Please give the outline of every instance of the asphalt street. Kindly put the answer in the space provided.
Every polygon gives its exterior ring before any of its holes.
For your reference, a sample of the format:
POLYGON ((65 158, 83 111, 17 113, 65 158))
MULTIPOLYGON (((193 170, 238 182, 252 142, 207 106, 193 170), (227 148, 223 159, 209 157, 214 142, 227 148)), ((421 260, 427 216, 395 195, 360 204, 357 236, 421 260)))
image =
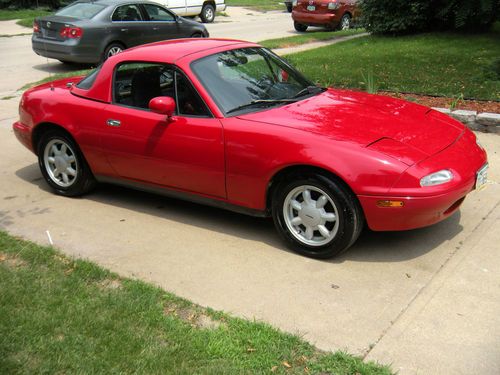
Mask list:
MULTIPOLYGON (((69 68, 61 64, 38 57, 31 50, 28 35, 0 39, 0 117, 0 227, 13 234, 44 244, 48 243, 47 230, 57 247, 67 254, 92 260, 122 275, 143 279, 199 304, 247 318, 265 321, 283 330, 299 334, 323 350, 343 350, 388 364, 402 374, 500 374, 500 259, 498 226, 500 222, 500 136, 477 133, 489 153, 490 165, 489 183, 485 189, 472 192, 457 213, 447 220, 432 227, 404 232, 375 233, 365 230, 356 244, 339 258, 328 261, 311 260, 288 251, 278 237, 270 220, 260 219, 113 186, 100 186, 96 191, 81 198, 73 199, 53 195, 43 180, 34 156, 16 140, 11 129, 12 122, 16 120, 19 97, 16 91, 25 84, 69 68)), ((282 23, 270 25, 264 14, 246 30, 228 20, 209 26, 212 35, 255 40, 256 30, 282 27, 281 36, 293 33, 289 14, 276 12, 282 23)))

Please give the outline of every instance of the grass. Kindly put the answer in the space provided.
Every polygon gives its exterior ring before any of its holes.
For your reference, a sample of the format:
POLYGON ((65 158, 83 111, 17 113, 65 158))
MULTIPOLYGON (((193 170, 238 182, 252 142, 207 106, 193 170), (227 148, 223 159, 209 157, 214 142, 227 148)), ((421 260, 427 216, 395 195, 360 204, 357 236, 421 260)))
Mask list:
POLYGON ((226 5, 231 6, 239 6, 248 8, 261 11, 276 10, 284 10, 286 9, 284 5, 280 4, 280 0, 226 0, 226 5))
POLYGON ((274 49, 291 47, 304 44, 313 42, 331 40, 347 36, 359 34, 365 32, 365 29, 352 29, 350 30, 345 30, 333 32, 331 31, 320 31, 310 32, 295 36, 273 39, 265 40, 258 43, 262 45, 267 48, 274 49))
POLYGON ((51 13, 51 12, 44 8, 37 8, 33 9, 24 9, 14 10, 4 9, 0 9, 0 21, 7 20, 13 20, 18 19, 17 24, 30 28, 33 26, 33 21, 35 17, 47 15, 51 13))
POLYGON ((89 74, 93 69, 94 68, 90 68, 86 69, 82 69, 64 73, 60 73, 54 74, 41 80, 34 82, 28 83, 19 89, 20 90, 25 90, 38 85, 60 79, 79 76, 84 76, 89 74))
POLYGON ((248 321, 231 317, 223 313, 200 307, 144 282, 122 278, 87 261, 70 259, 53 249, 15 238, 0 230, 0 373, 67 373, 90 374, 97 373, 186 374, 258 374, 265 373, 288 374, 320 373, 351 374, 390 374, 389 368, 372 363, 365 363, 360 359, 344 353, 321 353, 300 338, 277 330, 264 323, 248 321))
POLYGON ((288 60, 309 77, 323 85, 337 87, 366 89, 367 83, 363 76, 373 75, 374 83, 380 90, 451 97, 461 96, 481 100, 500 100, 500 75, 499 71, 500 42, 500 32, 498 27, 490 33, 472 35, 444 33, 434 33, 401 37, 390 37, 370 36, 287 56, 288 60))

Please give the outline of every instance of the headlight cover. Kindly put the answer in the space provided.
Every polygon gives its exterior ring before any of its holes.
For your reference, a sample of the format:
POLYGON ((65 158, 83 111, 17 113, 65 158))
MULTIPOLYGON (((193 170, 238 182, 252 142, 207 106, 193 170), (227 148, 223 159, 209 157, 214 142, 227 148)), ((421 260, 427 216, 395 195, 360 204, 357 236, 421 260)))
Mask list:
POLYGON ((442 171, 435 172, 424 177, 420 180, 420 183, 421 187, 434 186, 443 184, 448 182, 452 180, 454 176, 452 172, 448 170, 440 170, 442 171))

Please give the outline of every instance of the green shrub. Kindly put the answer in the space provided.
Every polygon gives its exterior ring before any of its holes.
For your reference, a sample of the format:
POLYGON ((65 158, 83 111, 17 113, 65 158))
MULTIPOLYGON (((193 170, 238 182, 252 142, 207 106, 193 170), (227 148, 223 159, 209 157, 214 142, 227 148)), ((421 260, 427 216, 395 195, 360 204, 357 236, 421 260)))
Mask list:
POLYGON ((423 31, 429 27, 430 1, 426 0, 362 0, 360 5, 363 18, 362 22, 367 30, 374 33, 385 34, 398 34, 423 31))
POLYGON ((25 9, 34 8, 47 7, 52 9, 56 9, 66 5, 74 1, 75 0, 0 0, 0 9, 25 9))
POLYGON ((497 18, 500 7, 500 0, 373 0, 362 0, 360 4, 363 17, 362 23, 367 30, 378 34, 404 34, 438 30, 456 30, 483 31, 489 28, 497 18))

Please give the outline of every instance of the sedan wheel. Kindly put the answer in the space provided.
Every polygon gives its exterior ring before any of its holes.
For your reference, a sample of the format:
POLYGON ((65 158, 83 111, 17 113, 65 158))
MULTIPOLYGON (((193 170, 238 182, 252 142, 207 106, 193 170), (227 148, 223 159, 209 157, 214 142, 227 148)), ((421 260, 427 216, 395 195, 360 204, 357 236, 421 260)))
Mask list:
POLYGON ((339 26, 340 29, 343 30, 349 30, 351 27, 351 17, 349 14, 345 14, 341 19, 339 26))
POLYGON ((295 20, 294 23, 294 27, 296 31, 301 32, 305 32, 307 30, 308 26, 297 22, 295 20))
POLYGON ((293 249, 304 255, 316 258, 329 258, 342 252, 354 243, 361 231, 363 224, 363 217, 361 209, 355 197, 341 184, 333 180, 317 174, 306 179, 280 184, 276 189, 273 201, 273 218, 276 226, 281 235, 293 249))
POLYGON ((105 49, 104 53, 103 60, 107 60, 110 57, 122 52, 124 49, 123 45, 122 45, 118 43, 112 43, 105 49))
POLYGON ((68 136, 61 131, 50 131, 43 135, 38 147, 39 166, 44 177, 48 184, 59 194, 67 196, 71 196, 80 195, 90 190, 95 184, 95 180, 77 146, 68 136))

